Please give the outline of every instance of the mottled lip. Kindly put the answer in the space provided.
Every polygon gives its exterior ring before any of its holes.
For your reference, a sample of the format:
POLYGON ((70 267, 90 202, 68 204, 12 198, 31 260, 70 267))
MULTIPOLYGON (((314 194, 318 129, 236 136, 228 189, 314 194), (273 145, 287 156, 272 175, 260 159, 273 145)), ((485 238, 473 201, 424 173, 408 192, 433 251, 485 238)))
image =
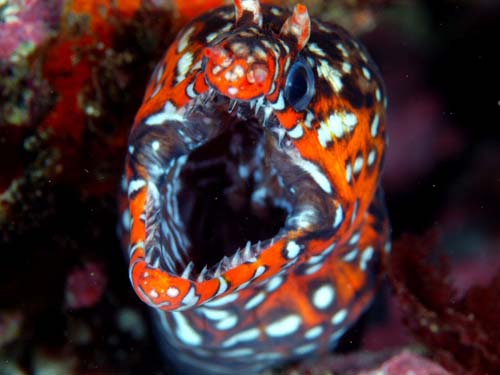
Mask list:
POLYGON ((167 204, 163 204, 160 227, 169 231, 167 238, 184 238, 188 244, 183 248, 177 240, 177 253, 168 242, 163 247, 161 263, 165 270, 180 277, 200 282, 217 277, 221 274, 241 264, 255 262, 262 251, 272 245, 276 239, 285 235, 287 218, 293 210, 292 197, 276 165, 283 150, 283 139, 273 131, 276 120, 265 114, 264 108, 256 108, 256 102, 240 102, 228 99, 213 92, 197 100, 186 116, 196 121, 217 122, 216 136, 191 151, 177 174, 171 174, 164 183, 177 186, 178 213, 167 204), (183 224, 179 226, 169 225, 176 213, 183 224))

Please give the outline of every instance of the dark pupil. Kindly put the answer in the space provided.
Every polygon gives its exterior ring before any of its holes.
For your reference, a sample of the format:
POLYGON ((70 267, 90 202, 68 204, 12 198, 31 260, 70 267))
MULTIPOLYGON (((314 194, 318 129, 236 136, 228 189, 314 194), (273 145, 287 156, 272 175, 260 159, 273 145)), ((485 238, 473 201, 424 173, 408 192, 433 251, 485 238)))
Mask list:
POLYGON ((307 91, 307 75, 305 69, 302 67, 298 67, 293 73, 292 79, 290 81, 290 85, 288 89, 288 99, 290 103, 295 104, 303 98, 307 91))

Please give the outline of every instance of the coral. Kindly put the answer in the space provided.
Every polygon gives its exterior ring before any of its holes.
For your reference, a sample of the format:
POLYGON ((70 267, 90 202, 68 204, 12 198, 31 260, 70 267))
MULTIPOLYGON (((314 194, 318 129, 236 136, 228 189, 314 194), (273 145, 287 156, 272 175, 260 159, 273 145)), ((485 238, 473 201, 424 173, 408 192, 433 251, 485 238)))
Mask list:
POLYGON ((370 371, 363 371, 358 374, 360 375, 400 375, 404 374, 421 375, 452 375, 440 366, 420 356, 408 351, 404 351, 401 353, 396 355, 385 362, 378 368, 370 371))
POLYGON ((472 287, 459 299, 451 283, 449 262, 443 258, 437 261, 433 250, 436 246, 436 233, 430 232, 423 237, 404 235, 395 245, 387 264, 388 275, 401 307, 405 322, 417 340, 424 344, 435 358, 451 371, 466 374, 495 374, 500 367, 500 327, 497 320, 500 315, 500 273, 488 285, 472 287))

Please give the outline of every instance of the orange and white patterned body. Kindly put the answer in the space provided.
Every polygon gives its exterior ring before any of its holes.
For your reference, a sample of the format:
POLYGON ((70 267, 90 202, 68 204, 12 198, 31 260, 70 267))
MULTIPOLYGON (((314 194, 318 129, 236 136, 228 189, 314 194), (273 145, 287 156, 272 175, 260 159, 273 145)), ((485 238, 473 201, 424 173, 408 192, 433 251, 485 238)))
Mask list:
POLYGON ((210 373, 252 373, 283 362, 330 349, 367 307, 374 296, 380 259, 389 248, 389 228, 379 182, 385 147, 385 92, 379 73, 364 48, 339 27, 310 18, 306 8, 298 4, 292 12, 278 7, 262 6, 255 0, 235 0, 235 7, 221 7, 191 22, 180 32, 153 74, 130 135, 125 181, 128 197, 122 204, 130 264, 130 279, 139 297, 156 310, 159 335, 164 339, 167 355, 187 369, 194 368, 210 373), (237 233, 245 220, 245 233, 237 233))

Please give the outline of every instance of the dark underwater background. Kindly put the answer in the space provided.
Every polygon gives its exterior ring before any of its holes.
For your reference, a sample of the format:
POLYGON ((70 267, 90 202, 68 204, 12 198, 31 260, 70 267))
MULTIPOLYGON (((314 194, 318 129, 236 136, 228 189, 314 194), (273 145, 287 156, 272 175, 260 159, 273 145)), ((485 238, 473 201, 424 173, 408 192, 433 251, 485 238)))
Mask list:
MULTIPOLYGON (((124 159, 128 131, 141 100, 149 75, 182 24, 221 1, 178 2, 162 0, 3 0, 0 9, 0 374, 169 374, 155 340, 147 307, 137 298, 129 284, 127 267, 116 232, 119 217, 117 195, 124 159)), ((337 353, 278 370, 273 373, 334 374, 373 374, 382 369, 389 375, 411 370, 416 374, 500 374, 500 64, 500 1, 373 0, 313 1, 304 1, 312 15, 341 24, 363 41, 382 71, 389 97, 387 126, 390 140, 382 181, 392 225, 393 249, 384 271, 387 277, 371 310, 344 338, 337 353)), ((273 2, 291 8, 292 1, 273 2)))

